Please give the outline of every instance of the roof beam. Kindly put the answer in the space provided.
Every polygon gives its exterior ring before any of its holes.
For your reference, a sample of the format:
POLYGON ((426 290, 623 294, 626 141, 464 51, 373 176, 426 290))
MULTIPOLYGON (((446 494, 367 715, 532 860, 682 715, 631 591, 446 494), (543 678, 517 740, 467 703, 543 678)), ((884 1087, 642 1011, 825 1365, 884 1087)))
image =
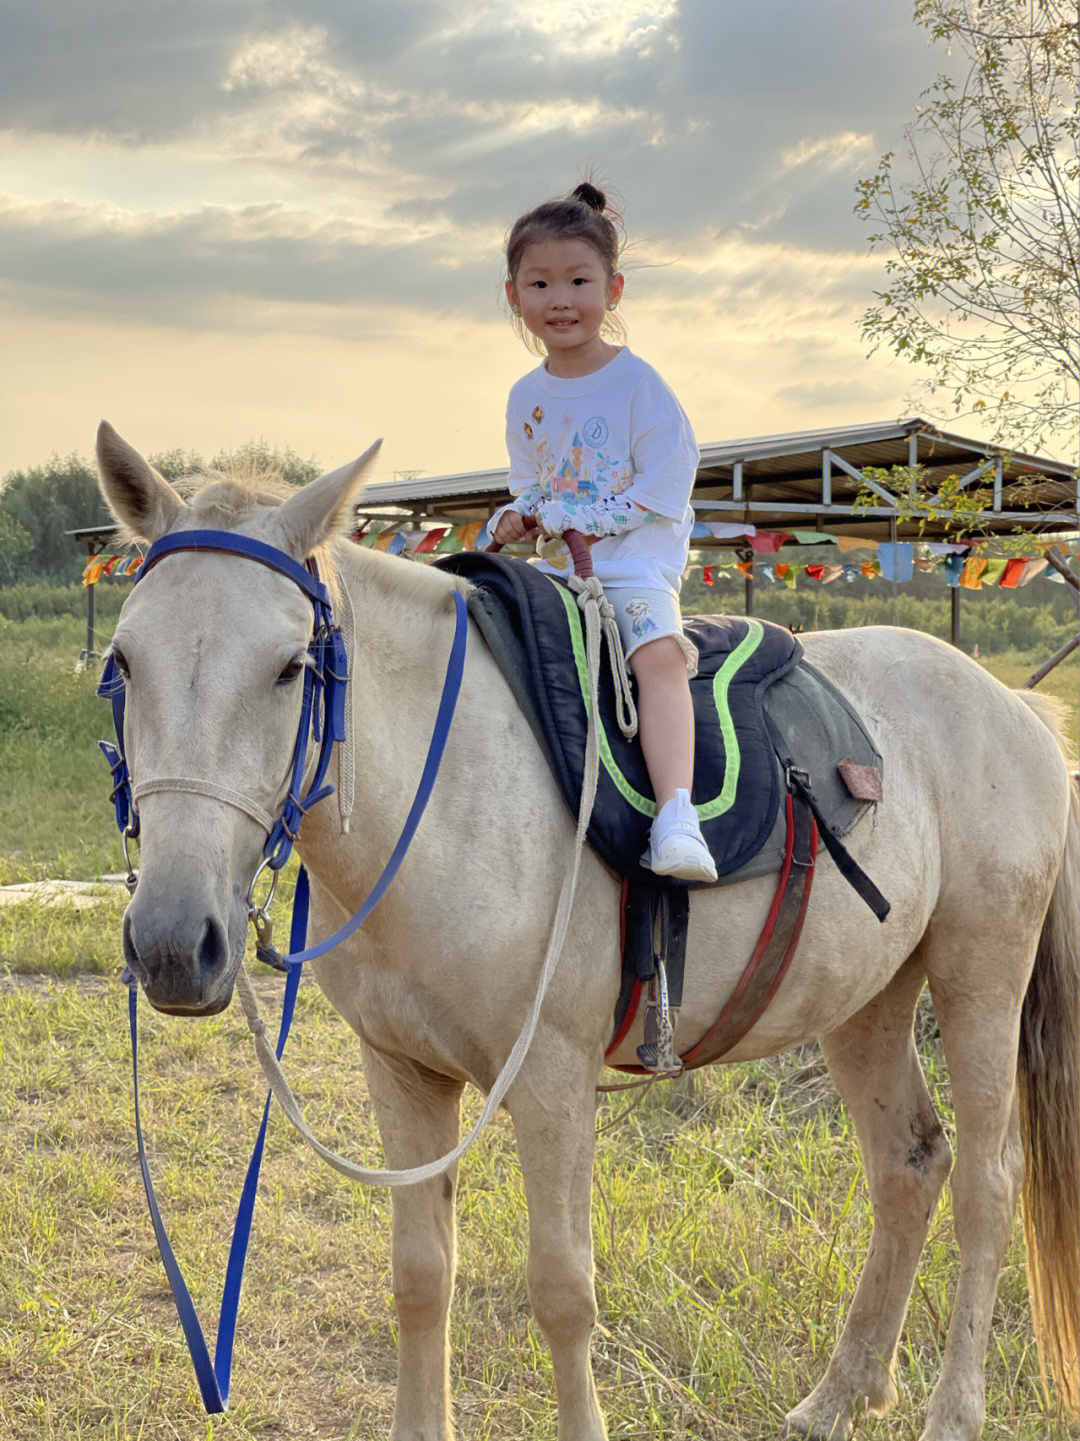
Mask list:
POLYGON ((823 458, 827 456, 842 470, 856 480, 863 486, 881 497, 891 506, 895 508, 898 504, 898 499, 878 483, 866 476, 865 472, 857 469, 843 458, 829 449, 824 449, 823 458))

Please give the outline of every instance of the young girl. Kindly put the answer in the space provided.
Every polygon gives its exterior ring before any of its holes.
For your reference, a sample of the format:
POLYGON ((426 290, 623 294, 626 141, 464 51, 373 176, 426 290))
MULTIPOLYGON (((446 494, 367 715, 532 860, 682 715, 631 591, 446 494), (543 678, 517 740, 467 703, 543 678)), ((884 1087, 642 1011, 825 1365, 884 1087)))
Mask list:
POLYGON ((622 336, 615 315, 625 281, 618 270, 619 234, 602 192, 582 183, 569 198, 548 202, 518 219, 507 237, 507 294, 513 313, 547 353, 543 364, 516 383, 508 398, 507 427, 512 503, 497 514, 493 538, 503 544, 524 538, 526 516, 538 523, 543 568, 566 570, 569 558, 565 546, 548 538, 576 528, 592 542, 593 567, 614 609, 628 663, 636 681, 640 740, 658 808, 651 830, 647 862, 657 874, 695 881, 715 881, 716 872, 689 795, 693 777, 694 733, 689 677, 696 673, 697 651, 683 634, 678 599, 693 521, 689 501, 699 453, 687 416, 657 373, 625 347, 610 343, 606 335, 622 336))

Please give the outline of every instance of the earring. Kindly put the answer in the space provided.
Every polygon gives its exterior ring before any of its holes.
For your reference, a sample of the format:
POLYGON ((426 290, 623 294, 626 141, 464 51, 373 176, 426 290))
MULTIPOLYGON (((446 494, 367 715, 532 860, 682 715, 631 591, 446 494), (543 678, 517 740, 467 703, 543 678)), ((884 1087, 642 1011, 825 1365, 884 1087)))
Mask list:
POLYGON ((618 303, 617 301, 610 301, 608 307, 609 311, 616 311, 618 303))
POLYGON ((512 306, 512 313, 515 318, 520 318, 521 314, 520 308, 517 306, 512 306))

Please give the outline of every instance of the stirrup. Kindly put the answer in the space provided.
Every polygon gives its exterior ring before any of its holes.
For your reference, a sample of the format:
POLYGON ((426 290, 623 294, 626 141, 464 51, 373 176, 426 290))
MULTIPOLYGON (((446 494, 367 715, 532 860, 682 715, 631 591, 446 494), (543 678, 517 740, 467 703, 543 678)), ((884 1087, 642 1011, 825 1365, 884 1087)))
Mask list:
POLYGON ((637 1048, 637 1054, 643 1068, 647 1071, 664 1076, 676 1076, 683 1070, 682 1062, 674 1050, 674 1034, 678 1013, 670 1008, 666 966, 662 958, 656 955, 654 975, 650 978, 644 1026, 644 1043, 637 1048))

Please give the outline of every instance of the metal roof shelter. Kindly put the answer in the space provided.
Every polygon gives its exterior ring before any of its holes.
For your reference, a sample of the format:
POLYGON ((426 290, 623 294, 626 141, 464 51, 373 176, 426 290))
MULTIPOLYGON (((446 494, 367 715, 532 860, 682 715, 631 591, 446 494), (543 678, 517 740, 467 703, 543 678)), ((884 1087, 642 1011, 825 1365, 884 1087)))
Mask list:
MULTIPOLYGON (((876 540, 948 540, 954 513, 942 510, 932 521, 911 512, 907 478, 889 474, 894 468, 920 467, 922 488, 933 493, 947 477, 957 476, 963 486, 986 488, 991 500, 980 521, 980 530, 991 534, 1026 529, 1052 535, 1078 532, 1079 468, 1056 459, 1008 451, 942 430, 924 419, 915 417, 897 421, 819 429, 702 445, 691 502, 699 519, 736 520, 764 529, 814 528, 827 533, 876 540), (866 503, 867 491, 877 503, 866 503)), ((438 523, 484 520, 510 498, 506 468, 433 476, 407 476, 369 486, 358 512, 361 517, 384 518, 391 516, 438 523)), ((69 532, 93 554, 116 533, 107 526, 69 532)), ((733 548, 749 556, 746 539, 709 537, 694 540, 694 549, 733 548)), ((953 641, 958 637, 959 589, 951 589, 953 641)), ((88 652, 93 648, 93 586, 88 587, 88 652)), ((746 578, 746 608, 753 610, 753 580, 746 578)), ((1074 573, 1052 561, 1075 586, 1074 573)))
MULTIPOLYGON (((941 430, 919 417, 906 420, 757 437, 702 446, 691 502, 699 518, 737 519, 769 529, 812 526, 834 533, 878 539, 944 539, 952 513, 946 512, 920 529, 919 517, 903 520, 900 511, 905 498, 892 482, 864 472, 920 465, 924 487, 934 491, 946 477, 958 475, 963 485, 984 486, 992 493, 983 528, 1008 532, 1018 525, 1052 532, 1077 530, 1078 470, 1074 466, 1046 457, 1008 452, 941 430), (857 496, 869 488, 880 503, 855 506, 857 496)), ((506 468, 430 477, 411 477, 369 486, 360 513, 384 516, 388 510, 434 521, 483 519, 509 498, 506 468)), ((701 547, 738 545, 737 540, 695 540, 701 547)))

